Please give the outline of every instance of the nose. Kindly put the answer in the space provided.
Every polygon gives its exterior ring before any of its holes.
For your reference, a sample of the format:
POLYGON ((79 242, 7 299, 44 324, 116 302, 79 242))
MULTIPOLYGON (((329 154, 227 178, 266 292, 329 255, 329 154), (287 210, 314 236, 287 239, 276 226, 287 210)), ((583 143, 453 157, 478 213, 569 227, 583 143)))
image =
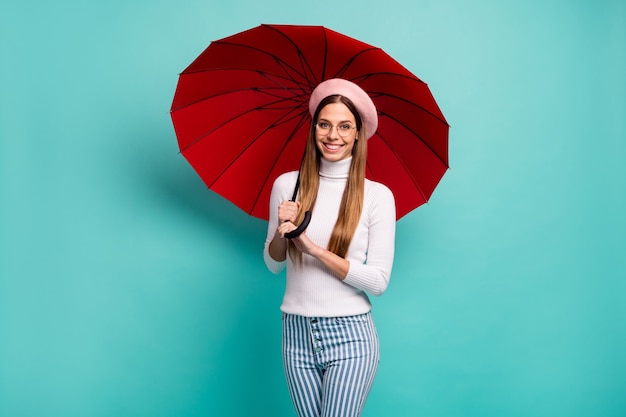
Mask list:
POLYGON ((330 129, 328 133, 327 137, 332 140, 338 139, 339 137, 338 131, 339 128, 340 127, 331 125, 330 129))

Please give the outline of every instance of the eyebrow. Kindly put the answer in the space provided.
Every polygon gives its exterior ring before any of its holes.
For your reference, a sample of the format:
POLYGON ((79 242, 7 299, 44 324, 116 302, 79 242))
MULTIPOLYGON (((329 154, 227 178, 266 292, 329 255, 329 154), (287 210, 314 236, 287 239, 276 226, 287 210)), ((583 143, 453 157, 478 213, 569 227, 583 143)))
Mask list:
MULTIPOLYGON (((345 123, 347 123, 356 124, 356 123, 350 120, 342 120, 344 121, 339 121, 338 124, 345 123)), ((318 122, 320 121, 324 121, 330 123, 330 121, 326 119, 322 118, 318 118, 318 122)))

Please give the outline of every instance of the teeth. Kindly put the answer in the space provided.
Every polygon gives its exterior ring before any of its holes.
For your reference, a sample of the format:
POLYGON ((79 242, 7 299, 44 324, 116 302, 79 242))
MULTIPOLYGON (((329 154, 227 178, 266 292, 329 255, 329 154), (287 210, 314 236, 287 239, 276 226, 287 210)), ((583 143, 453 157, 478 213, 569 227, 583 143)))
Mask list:
POLYGON ((341 147, 340 145, 330 144, 326 144, 326 147, 330 149, 331 150, 336 150, 340 148, 341 147))

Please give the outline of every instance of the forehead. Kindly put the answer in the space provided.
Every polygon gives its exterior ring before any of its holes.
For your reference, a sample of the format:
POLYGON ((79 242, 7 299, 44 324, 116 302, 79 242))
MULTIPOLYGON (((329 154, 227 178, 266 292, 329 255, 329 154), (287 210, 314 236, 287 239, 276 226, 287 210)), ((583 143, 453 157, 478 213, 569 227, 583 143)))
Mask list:
POLYGON ((321 109, 319 114, 318 119, 322 119, 327 120, 332 122, 336 122, 349 121, 355 123, 355 119, 353 114, 345 104, 341 103, 330 103, 321 109))

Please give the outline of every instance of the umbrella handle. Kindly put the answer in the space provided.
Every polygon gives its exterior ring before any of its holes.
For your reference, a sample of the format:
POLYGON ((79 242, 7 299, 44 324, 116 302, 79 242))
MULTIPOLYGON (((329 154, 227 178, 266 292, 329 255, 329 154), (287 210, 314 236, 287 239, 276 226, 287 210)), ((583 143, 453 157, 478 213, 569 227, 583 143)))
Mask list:
POLYGON ((308 226, 311 219, 311 213, 310 211, 306 211, 304 215, 304 218, 301 224, 294 230, 285 234, 284 236, 289 239, 291 239, 299 236, 308 226))

